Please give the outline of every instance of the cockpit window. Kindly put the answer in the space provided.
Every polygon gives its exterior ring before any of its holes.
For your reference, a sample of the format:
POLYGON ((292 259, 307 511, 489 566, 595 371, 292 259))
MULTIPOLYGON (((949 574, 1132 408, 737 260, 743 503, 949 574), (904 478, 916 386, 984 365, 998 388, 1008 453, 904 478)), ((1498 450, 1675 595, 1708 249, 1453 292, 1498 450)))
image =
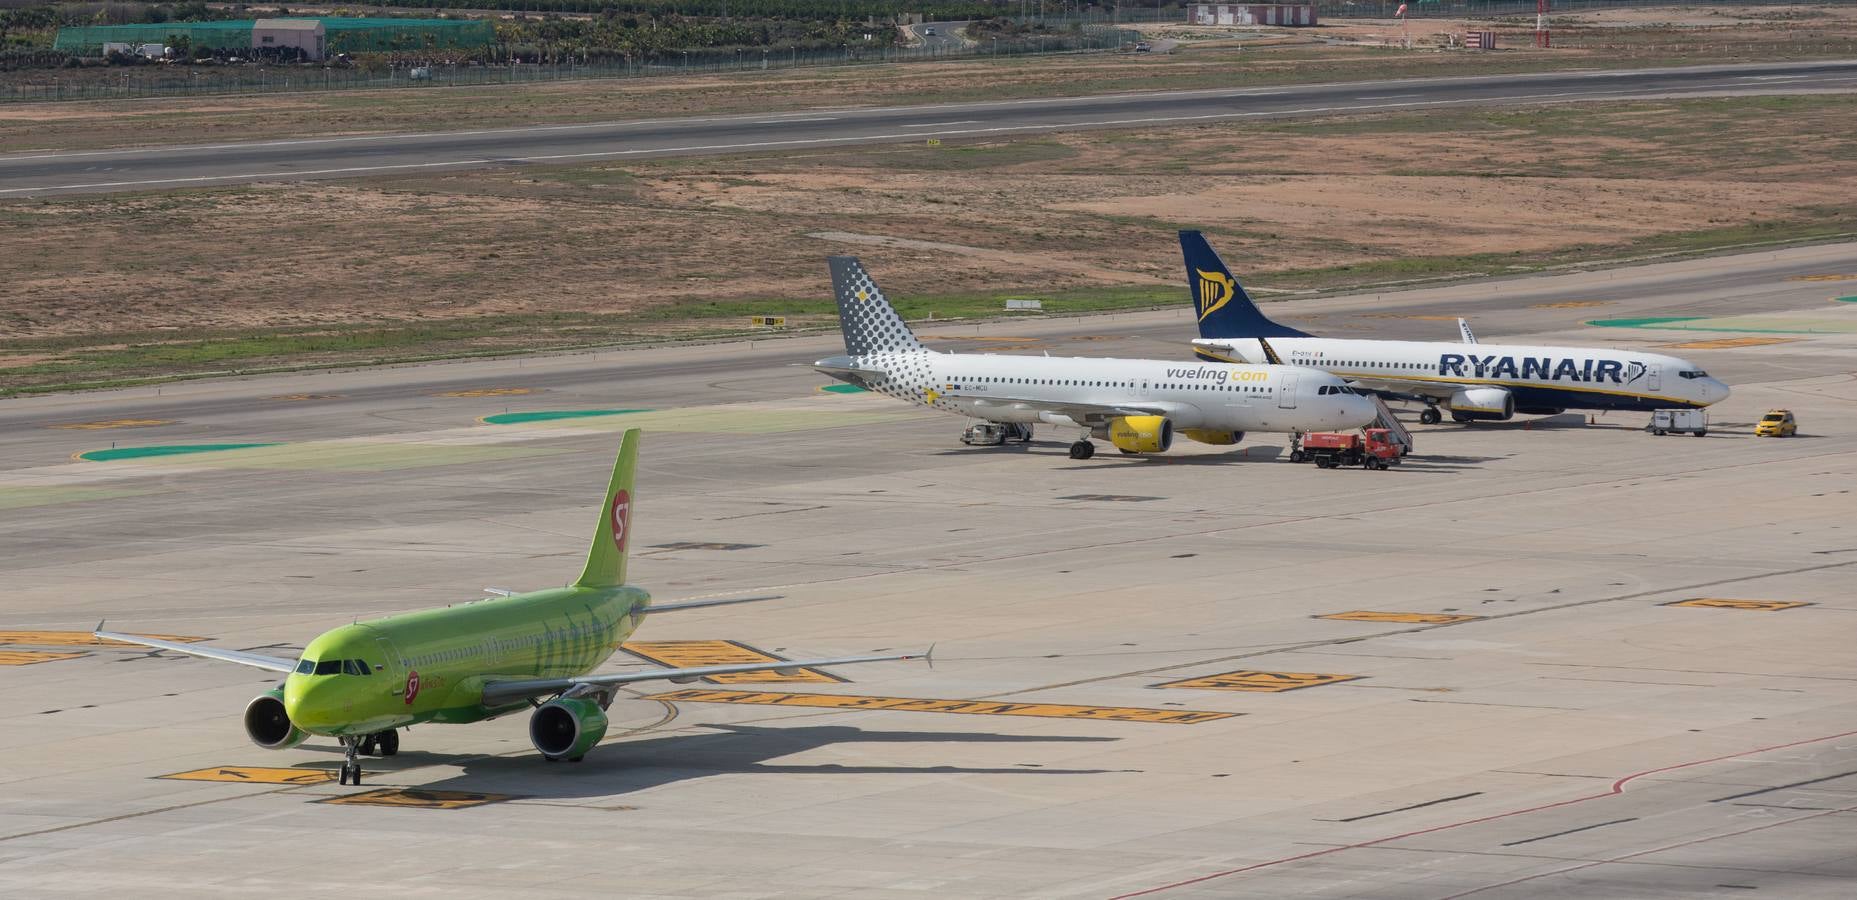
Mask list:
POLYGON ((1685 370, 1678 373, 1680 377, 1691 380, 1709 377, 1707 372, 1702 370, 1685 370))
POLYGON ((353 675, 360 675, 364 676, 370 674, 369 668, 365 661, 359 660, 344 660, 342 663, 342 670, 344 674, 353 675))
POLYGON ((312 673, 316 666, 316 661, 304 657, 298 664, 295 670, 296 674, 303 674, 307 675, 312 673))
POLYGON ((334 659, 325 659, 316 664, 313 675, 331 675, 340 673, 342 666, 342 661, 334 659))

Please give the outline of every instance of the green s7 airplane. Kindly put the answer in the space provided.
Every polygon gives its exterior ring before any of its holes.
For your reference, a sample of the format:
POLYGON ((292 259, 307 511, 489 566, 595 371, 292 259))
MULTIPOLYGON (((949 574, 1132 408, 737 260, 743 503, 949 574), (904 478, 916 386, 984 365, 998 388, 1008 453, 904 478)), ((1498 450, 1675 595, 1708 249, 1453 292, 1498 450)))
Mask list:
POLYGON ((925 658, 926 653, 657 669, 611 674, 592 674, 636 628, 644 615, 773 598, 739 598, 652 605, 647 591, 624 583, 640 430, 626 431, 583 572, 569 585, 335 627, 312 640, 297 660, 102 631, 100 622, 95 636, 283 673, 283 683, 251 700, 244 713, 244 727, 255 744, 268 749, 288 749, 313 734, 336 737, 346 752, 340 783, 360 785, 360 754, 397 754, 399 728, 427 722, 453 724, 478 722, 534 707, 529 726, 530 740, 545 759, 578 761, 606 734, 608 709, 622 684, 661 679, 682 683, 713 675, 925 658))

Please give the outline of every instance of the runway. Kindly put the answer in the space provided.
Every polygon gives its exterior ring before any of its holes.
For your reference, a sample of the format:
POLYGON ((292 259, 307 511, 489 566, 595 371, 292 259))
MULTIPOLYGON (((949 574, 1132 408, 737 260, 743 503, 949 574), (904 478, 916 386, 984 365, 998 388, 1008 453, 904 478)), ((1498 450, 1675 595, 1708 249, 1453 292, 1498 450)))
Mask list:
POLYGON ((0 198, 160 189, 266 181, 350 177, 495 166, 560 164, 660 157, 747 153, 824 146, 983 138, 1090 128, 1159 128, 1216 122, 1473 105, 1561 103, 1730 94, 1776 94, 1857 89, 1857 60, 1631 70, 1585 71, 1126 94, 885 108, 827 107, 779 114, 684 118, 410 134, 367 135, 121 150, 38 152, 0 156, 0 198))
MULTIPOLYGON (((1707 438, 1649 436, 1636 416, 1416 428, 1418 456, 1393 472, 1324 471, 1283 461, 1279 435, 1143 458, 1067 459, 1059 433, 1027 448, 962 448, 958 420, 865 395, 829 395, 799 362, 832 351, 831 337, 279 376, 0 402, 0 754, 0 892, 8 896, 377 893, 453 896, 1150 897, 1845 897, 1857 872, 1857 655, 1851 635, 1857 480, 1847 447, 1857 433, 1856 333, 1824 330, 1757 347, 1677 350, 1735 386, 1707 438), (737 642, 790 659, 938 645, 935 663, 847 667, 842 682, 655 685, 613 705, 611 734, 581 765, 544 765, 526 743, 526 717, 410 731, 397 758, 371 759, 365 791, 334 785, 332 742, 269 753, 245 742, 238 715, 271 680, 250 669, 59 640, 107 618, 112 629, 185 635, 288 657, 318 631, 356 618, 560 583, 578 570, 620 429, 645 426, 631 577, 665 600, 776 592, 785 599, 649 619, 638 640, 737 642), (1797 412, 1804 438, 1753 439, 1750 423, 1773 405, 1797 412), (265 445, 126 459, 95 451, 215 443, 265 445), (578 420, 499 415, 589 409, 632 411, 578 420)), ((1270 313, 1327 333, 1450 337, 1448 314, 1468 312, 1482 340, 1668 345, 1733 335, 1581 325, 1592 317, 1767 316, 1845 321, 1857 244, 1272 305, 1270 313)), ((1169 313, 921 327, 934 347, 1183 358, 1190 317, 1169 313)))

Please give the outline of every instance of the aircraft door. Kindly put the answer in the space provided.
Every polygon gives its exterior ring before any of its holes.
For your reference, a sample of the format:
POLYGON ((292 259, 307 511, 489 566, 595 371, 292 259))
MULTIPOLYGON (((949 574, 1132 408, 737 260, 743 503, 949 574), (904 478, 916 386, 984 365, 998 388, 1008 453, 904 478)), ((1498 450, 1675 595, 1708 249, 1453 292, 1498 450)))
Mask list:
POLYGON ((383 680, 384 688, 387 693, 394 696, 402 696, 406 688, 407 673, 400 657, 393 646, 385 637, 377 635, 376 639, 379 650, 379 672, 385 676, 383 680))
POLYGON ((1647 384, 1650 391, 1657 392, 1661 391, 1661 366, 1657 364, 1650 364, 1647 368, 1647 384))
POLYGON ((1278 407, 1284 409, 1295 409, 1297 405, 1297 392, 1299 388, 1299 372, 1289 371, 1283 377, 1282 383, 1278 389, 1278 407))

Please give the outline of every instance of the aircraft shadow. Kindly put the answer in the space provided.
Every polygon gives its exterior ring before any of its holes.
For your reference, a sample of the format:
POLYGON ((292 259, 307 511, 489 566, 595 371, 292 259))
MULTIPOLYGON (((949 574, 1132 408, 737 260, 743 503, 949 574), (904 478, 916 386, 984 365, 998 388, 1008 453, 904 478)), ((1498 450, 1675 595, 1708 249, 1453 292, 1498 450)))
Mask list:
MULTIPOLYGON (((1282 458, 1286 449, 1282 447, 1262 445, 1239 446, 1225 453, 1188 455, 1162 454, 1119 454, 1114 447, 1098 442, 1096 455, 1092 459, 1098 467, 1144 463, 1182 465, 1227 465, 1235 463, 1254 463, 1269 462, 1282 458)), ((951 448, 935 452, 940 456, 955 456, 973 453, 1000 452, 1067 458, 1069 443, 1035 442, 1028 444, 1013 443, 989 447, 951 448)))
MULTIPOLYGON (((461 758, 461 775, 424 785, 421 789, 508 793, 530 798, 559 799, 618 796, 697 779, 724 774, 807 775, 888 774, 907 775, 992 774, 1057 776, 1106 774, 1117 770, 1041 768, 1028 765, 997 767, 919 766, 864 766, 829 764, 784 764, 770 761, 830 745, 859 743, 1035 743, 1115 741, 1106 737, 1011 735, 992 733, 873 731, 847 726, 771 727, 715 724, 700 726, 708 732, 612 741, 598 746, 580 763, 548 763, 535 753, 506 756, 461 758)), ((382 785, 394 781, 389 760, 368 759, 363 766, 381 770, 371 778, 382 785)), ((403 754, 396 758, 419 764, 445 763, 443 754, 403 754)))

